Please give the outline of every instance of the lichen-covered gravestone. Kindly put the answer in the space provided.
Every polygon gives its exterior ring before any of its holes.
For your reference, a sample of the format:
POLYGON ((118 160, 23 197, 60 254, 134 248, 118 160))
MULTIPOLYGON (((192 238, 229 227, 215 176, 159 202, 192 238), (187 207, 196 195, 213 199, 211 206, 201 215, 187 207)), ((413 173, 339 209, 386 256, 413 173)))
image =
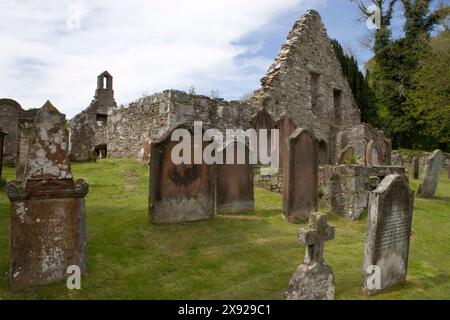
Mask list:
POLYGON ((253 167, 250 163, 249 158, 249 150, 246 145, 236 141, 226 144, 226 148, 218 153, 224 158, 224 164, 217 165, 217 212, 220 214, 231 214, 254 210, 253 171, 253 167), (233 160, 233 164, 227 162, 227 157, 233 160))
POLYGON ((444 153, 440 150, 435 150, 426 160, 426 165, 425 163, 424 171, 421 182, 418 189, 417 194, 418 197, 427 198, 433 197, 439 182, 439 176, 443 166, 444 160, 444 153))
POLYGON ((381 183, 376 190, 371 193, 369 203, 364 260, 363 265, 364 278, 363 287, 364 294, 372 295, 379 291, 396 285, 402 283, 406 280, 412 223, 414 194, 410 189, 408 183, 407 175, 388 175, 381 183), (376 286, 377 281, 373 279, 372 266, 376 266, 379 270, 380 280, 378 289, 376 286))
MULTIPOLYGON (((172 150, 178 145, 178 141, 171 141, 172 132, 170 132, 151 145, 150 159, 150 193, 149 212, 151 224, 170 224, 196 221, 213 218, 214 214, 215 184, 215 166, 206 164, 203 160, 201 164, 195 164, 195 144, 193 140, 191 146, 190 159, 179 164, 175 164, 172 158, 172 150)), ((199 154, 202 154, 207 143, 199 144, 200 150, 199 154)), ((189 130, 183 125, 181 125, 173 130, 184 129, 189 130)))
POLYGON ((48 102, 37 112, 34 124, 34 130, 28 152, 23 181, 11 182, 7 184, 7 191, 11 204, 11 235, 10 244, 11 266, 11 287, 14 292, 33 285, 53 283, 64 279, 68 276, 66 273, 69 266, 78 266, 83 273, 86 269, 86 238, 85 205, 84 198, 88 192, 88 184, 81 179, 74 183, 71 171, 68 152, 68 137, 67 124, 64 115, 59 113, 57 109, 48 102))
POLYGON ((318 144, 316 139, 310 131, 305 129, 296 129, 289 138, 288 151, 288 157, 285 181, 285 187, 283 193, 284 198, 283 203, 283 211, 285 219, 289 222, 294 223, 299 223, 303 220, 307 219, 311 213, 316 212, 318 208, 318 144))
POLYGON ((334 239, 335 232, 335 228, 327 224, 327 216, 319 213, 314 213, 310 215, 309 225, 309 229, 300 229, 298 234, 299 240, 302 244, 306 246, 306 251, 304 261, 295 272, 289 282, 289 286, 286 295, 287 300, 333 300, 335 291, 334 276, 331 267, 326 264, 323 257, 325 241, 334 239))

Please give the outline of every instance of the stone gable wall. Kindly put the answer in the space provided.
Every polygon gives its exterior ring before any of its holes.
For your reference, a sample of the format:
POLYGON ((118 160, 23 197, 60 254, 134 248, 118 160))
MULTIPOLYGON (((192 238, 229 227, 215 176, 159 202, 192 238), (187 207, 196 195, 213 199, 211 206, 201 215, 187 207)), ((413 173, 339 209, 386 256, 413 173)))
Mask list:
POLYGON ((327 143, 330 163, 335 158, 336 132, 343 128, 355 125, 360 123, 360 113, 353 98, 351 90, 344 76, 319 14, 312 10, 306 13, 294 26, 276 59, 262 80, 262 88, 256 92, 254 100, 256 105, 266 107, 276 120, 284 113, 295 121, 298 127, 311 130, 319 140, 327 143), (336 89, 340 92, 340 103, 335 115, 334 98, 336 89), (313 86, 316 86, 316 98, 313 98, 313 86), (314 75, 318 77, 316 81, 313 79, 314 75))

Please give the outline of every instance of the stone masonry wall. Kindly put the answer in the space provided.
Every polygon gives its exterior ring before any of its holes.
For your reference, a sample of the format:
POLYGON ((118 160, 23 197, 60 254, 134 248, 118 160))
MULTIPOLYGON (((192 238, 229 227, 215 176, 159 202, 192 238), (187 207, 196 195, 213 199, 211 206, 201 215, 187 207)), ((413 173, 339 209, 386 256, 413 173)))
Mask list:
POLYGON ((183 123, 191 124, 195 121, 202 121, 204 129, 215 128, 225 133, 225 129, 232 129, 239 128, 246 129, 250 127, 250 119, 256 109, 249 105, 234 101, 229 102, 219 99, 213 99, 203 96, 198 96, 175 90, 169 90, 136 100, 128 105, 110 109, 108 115, 108 152, 110 156, 141 158, 149 142, 154 141, 176 126, 183 123))
POLYGON ((318 12, 311 10, 306 13, 294 26, 280 52, 266 75, 262 80, 262 89, 256 92, 253 100, 257 106, 266 107, 276 120, 284 113, 296 122, 297 127, 310 129, 319 140, 325 142, 328 148, 329 162, 333 162, 337 152, 336 147, 336 133, 340 130, 360 123, 360 114, 347 81, 344 76, 339 63, 318 12))

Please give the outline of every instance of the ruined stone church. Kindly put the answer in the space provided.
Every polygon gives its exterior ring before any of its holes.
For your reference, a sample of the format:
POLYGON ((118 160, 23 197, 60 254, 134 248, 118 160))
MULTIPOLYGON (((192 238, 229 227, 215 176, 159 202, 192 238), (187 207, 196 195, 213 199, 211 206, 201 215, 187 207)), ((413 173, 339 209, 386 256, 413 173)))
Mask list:
MULTIPOLYGON (((286 146, 289 136, 297 127, 311 131, 319 143, 319 162, 322 166, 340 164, 350 150, 355 158, 353 163, 364 166, 369 164, 390 165, 391 142, 384 137, 383 133, 361 122, 359 110, 318 12, 310 9, 294 25, 275 60, 261 81, 262 86, 247 101, 227 101, 173 90, 169 90, 144 97, 125 105, 118 106, 114 98, 113 76, 106 71, 99 75, 93 101, 90 106, 70 120, 70 152, 72 161, 88 161, 106 157, 132 157, 148 162, 150 157, 151 144, 180 124, 191 124, 195 121, 202 121, 204 129, 215 128, 220 130, 233 129, 263 128, 280 130, 280 172, 274 176, 255 175, 255 184, 279 193, 283 187, 283 168, 285 164, 287 150, 286 146)), ((0 126, 6 133, 4 158, 11 163, 16 163, 19 181, 25 160, 22 155, 26 155, 29 142, 29 131, 34 119, 35 110, 24 111, 15 101, 2 99, 0 103, 0 126)))
MULTIPOLYGON (((366 165, 367 144, 371 141, 375 141, 377 159, 380 164, 390 165, 391 144, 382 133, 361 122, 359 110, 327 34, 318 12, 310 10, 295 23, 277 57, 261 81, 262 87, 254 92, 253 96, 247 101, 227 101, 196 95, 174 90, 169 90, 139 99, 124 106, 118 106, 114 100, 113 77, 106 71, 98 77, 97 87, 94 99, 89 107, 70 121, 71 133, 71 158, 76 161, 84 161, 107 156, 131 157, 148 161, 151 143, 179 124, 202 120, 205 128, 231 129, 256 127, 269 129, 276 128, 280 129, 281 167, 283 164, 285 139, 298 127, 311 130, 319 141, 319 164, 334 164, 342 149, 351 147, 359 164, 366 165)), ((270 182, 273 191, 279 191, 277 185, 283 183, 271 177, 270 182)), ((264 177, 258 180, 263 183, 264 177)))

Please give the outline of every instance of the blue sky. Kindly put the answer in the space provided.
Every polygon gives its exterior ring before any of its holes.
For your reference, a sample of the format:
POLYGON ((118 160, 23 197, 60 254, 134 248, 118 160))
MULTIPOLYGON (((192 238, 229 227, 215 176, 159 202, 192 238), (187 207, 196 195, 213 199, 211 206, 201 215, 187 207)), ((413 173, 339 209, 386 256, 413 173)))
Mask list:
POLYGON ((361 44, 361 40, 368 32, 365 23, 358 22, 359 13, 354 5, 346 0, 153 0, 27 0, 1 0, 0 5, 0 86, 0 96, 15 99, 25 108, 41 107, 48 98, 63 112, 71 117, 87 107, 92 99, 96 84, 96 76, 107 69, 114 77, 116 101, 121 105, 139 99, 143 95, 169 89, 188 90, 192 85, 199 94, 206 94, 217 89, 225 99, 236 99, 258 88, 260 79, 269 67, 294 23, 307 9, 314 8, 320 12, 330 37, 338 39, 345 48, 350 48, 362 65, 371 55, 370 50, 361 44))

